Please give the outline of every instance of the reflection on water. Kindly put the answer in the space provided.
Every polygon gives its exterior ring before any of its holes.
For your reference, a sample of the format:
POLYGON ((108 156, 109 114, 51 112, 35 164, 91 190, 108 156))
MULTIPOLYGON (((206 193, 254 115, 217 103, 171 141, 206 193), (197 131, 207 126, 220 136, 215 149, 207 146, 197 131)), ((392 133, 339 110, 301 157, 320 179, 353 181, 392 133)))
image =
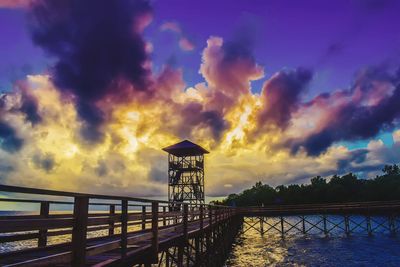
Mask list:
POLYGON ((277 231, 265 233, 263 237, 258 231, 251 229, 237 237, 230 256, 226 263, 226 266, 321 266, 400 266, 400 236, 395 237, 384 231, 377 233, 370 237, 365 233, 357 232, 347 237, 338 231, 325 238, 324 235, 315 233, 307 235, 303 235, 298 233, 288 233, 283 240, 277 231))

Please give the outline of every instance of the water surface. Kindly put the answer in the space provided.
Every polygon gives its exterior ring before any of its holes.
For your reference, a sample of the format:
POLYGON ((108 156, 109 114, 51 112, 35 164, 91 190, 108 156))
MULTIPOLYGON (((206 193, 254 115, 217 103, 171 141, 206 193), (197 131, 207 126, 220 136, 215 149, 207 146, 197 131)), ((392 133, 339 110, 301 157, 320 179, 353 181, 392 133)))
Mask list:
POLYGON ((306 235, 298 233, 289 233, 283 240, 277 231, 266 233, 262 236, 258 231, 251 229, 236 238, 231 254, 226 263, 226 266, 233 266, 237 267, 242 266, 349 266, 400 266, 400 236, 393 236, 384 229, 380 229, 373 236, 369 236, 361 231, 354 233, 347 237, 339 230, 328 236, 316 232, 306 235))

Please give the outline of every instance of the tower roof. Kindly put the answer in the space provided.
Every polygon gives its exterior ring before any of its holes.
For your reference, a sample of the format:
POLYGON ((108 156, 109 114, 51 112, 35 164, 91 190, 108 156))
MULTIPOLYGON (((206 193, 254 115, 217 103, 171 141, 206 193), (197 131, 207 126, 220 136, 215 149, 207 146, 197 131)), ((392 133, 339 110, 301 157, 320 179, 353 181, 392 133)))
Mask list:
POLYGON ((163 150, 171 154, 179 157, 180 156, 193 156, 198 155, 207 154, 210 152, 208 151, 202 147, 188 140, 185 140, 170 146, 163 148, 163 150))

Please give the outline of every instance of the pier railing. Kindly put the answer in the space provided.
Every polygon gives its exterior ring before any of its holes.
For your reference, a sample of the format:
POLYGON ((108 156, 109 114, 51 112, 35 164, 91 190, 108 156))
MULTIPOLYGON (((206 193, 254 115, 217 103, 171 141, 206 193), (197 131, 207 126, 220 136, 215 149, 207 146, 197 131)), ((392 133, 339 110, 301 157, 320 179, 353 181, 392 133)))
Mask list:
POLYGON ((393 235, 399 232, 400 224, 400 201, 376 201, 374 202, 333 203, 319 204, 287 205, 273 205, 262 207, 254 207, 238 208, 237 212, 247 219, 244 220, 243 234, 252 229, 262 234, 267 233, 278 233, 283 237, 289 233, 293 234, 298 233, 304 234, 315 233, 321 233, 325 235, 343 233, 347 235, 355 233, 365 233, 369 235, 380 232, 387 232, 393 235))
POLYGON ((373 215, 391 213, 400 213, 400 201, 371 201, 369 202, 360 202, 338 203, 310 204, 284 205, 278 205, 256 206, 252 207, 238 208, 239 213, 245 216, 260 216, 264 214, 270 216, 277 215, 275 216, 284 215, 294 215, 299 214, 303 215, 310 214, 344 214, 348 213, 355 214, 369 214, 373 215))
POLYGON ((339 230, 349 235, 360 229, 372 236, 380 227, 395 235, 400 229, 400 201, 338 203, 330 204, 280 205, 271 205, 260 207, 232 207, 203 204, 195 204, 119 196, 77 193, 0 185, 0 205, 7 202, 6 207, 24 208, 29 207, 31 211, 0 214, 0 266, 55 266, 59 265, 84 266, 131 266, 138 264, 165 266, 221 266, 240 227, 257 230, 262 234, 272 231, 277 231, 283 236, 294 231, 306 234, 319 231, 327 235, 339 230))
POLYGON ((171 239, 176 237, 176 233, 185 240, 190 233, 191 225, 196 224, 196 228, 200 231, 234 215, 234 210, 230 207, 202 204, 193 204, 127 197, 76 193, 0 185, 0 192, 12 193, 25 196, 21 198, 12 197, 0 198, 0 202, 34 205, 37 209, 30 214, 22 213, 0 216, 0 246, 4 243, 29 240, 37 242, 25 243, 29 245, 14 248, 0 254, 0 258, 11 259, 10 263, 18 257, 22 259, 27 258, 25 264, 48 264, 69 263, 75 266, 83 266, 92 260, 97 261, 96 256, 108 251, 121 253, 120 258, 127 257, 133 250, 136 254, 139 250, 150 251, 151 262, 157 263, 159 251, 159 236, 171 235, 171 239), (29 258, 25 255, 34 255, 29 258), (63 200, 52 200, 55 198, 63 200))

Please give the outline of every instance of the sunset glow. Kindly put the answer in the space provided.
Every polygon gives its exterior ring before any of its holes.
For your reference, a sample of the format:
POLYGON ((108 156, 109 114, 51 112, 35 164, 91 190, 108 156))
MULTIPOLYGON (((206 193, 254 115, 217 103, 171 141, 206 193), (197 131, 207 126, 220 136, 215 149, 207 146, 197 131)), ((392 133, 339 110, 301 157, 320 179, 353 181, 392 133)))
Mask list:
MULTIPOLYGON (((400 94, 398 65, 368 62, 359 68, 351 68, 354 75, 345 86, 340 82, 324 80, 320 77, 336 71, 306 62, 304 67, 300 64, 286 65, 283 58, 279 69, 275 69, 262 54, 260 61, 252 45, 254 37, 228 33, 208 28, 207 38, 195 33, 190 22, 170 17, 157 18, 161 0, 152 4, 145 1, 117 1, 107 6, 108 1, 84 1, 74 6, 65 1, 65 6, 59 6, 45 0, 23 2, 0 1, 1 16, 26 16, 28 27, 26 34, 45 64, 40 63, 10 82, 4 73, 2 78, 0 108, 0 183, 43 188, 137 196, 165 196, 167 188, 167 154, 160 149, 183 139, 193 140, 211 152, 206 157, 205 193, 208 197, 224 196, 238 191, 260 181, 273 185, 304 182, 314 175, 329 175, 355 172, 366 178, 375 176, 384 164, 400 162, 400 94), (161 63, 164 36, 170 36, 176 51, 171 54, 171 59, 161 63), (74 8, 81 8, 90 21, 77 20, 74 8), (131 24, 126 25, 114 19, 120 16, 131 24), (183 65, 189 54, 195 63, 183 65), (39 14, 46 16, 46 20, 37 19, 39 14), (122 15, 118 13, 126 8, 130 10, 122 15), (55 33, 54 26, 64 29, 55 33), (105 19, 99 19, 106 13, 110 16, 105 19), (96 5, 90 13, 91 5, 96 5)), ((2 38, 14 39, 1 30, 2 38)), ((27 27, 23 23, 14 27, 27 27)), ((395 41, 400 45, 399 35, 395 41)), ((279 55, 273 61, 279 61, 279 55)))

